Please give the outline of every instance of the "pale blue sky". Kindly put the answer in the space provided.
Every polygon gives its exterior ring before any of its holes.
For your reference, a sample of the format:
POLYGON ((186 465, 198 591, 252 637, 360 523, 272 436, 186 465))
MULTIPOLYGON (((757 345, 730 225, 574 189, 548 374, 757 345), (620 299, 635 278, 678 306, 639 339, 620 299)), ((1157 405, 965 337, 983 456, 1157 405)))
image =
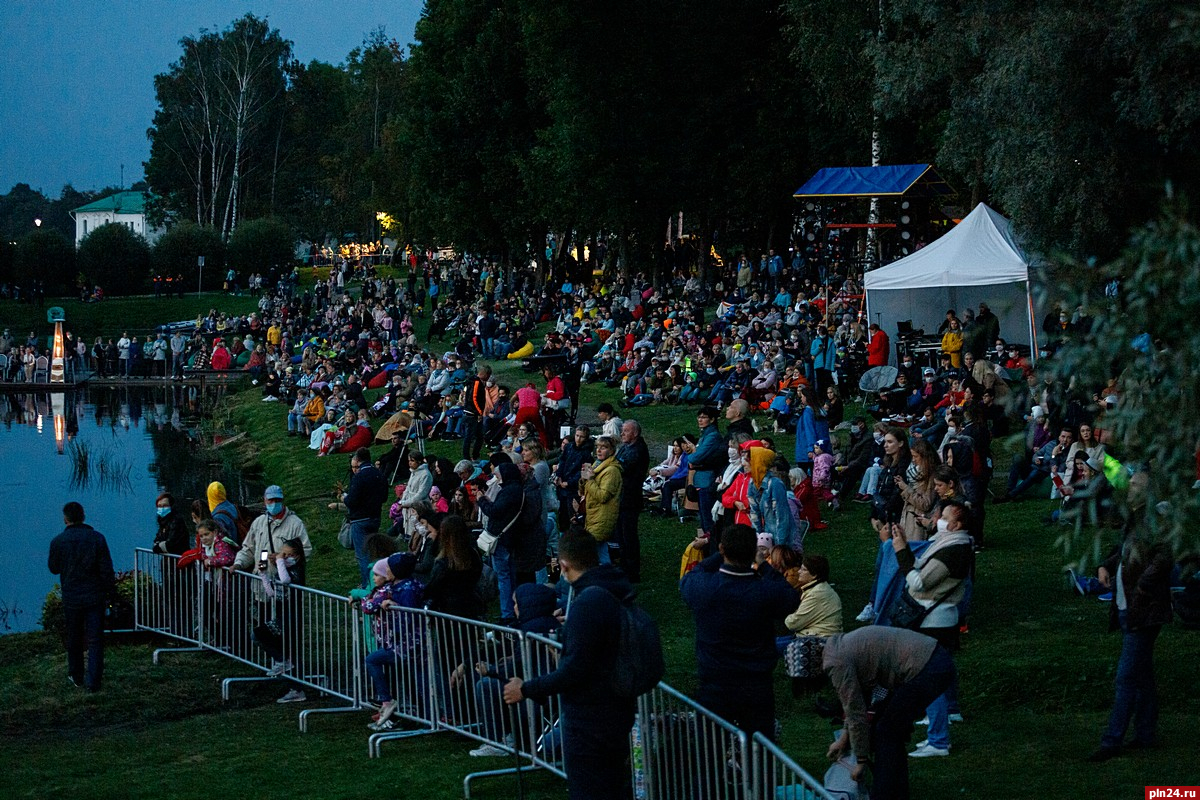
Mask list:
POLYGON ((296 0, 109 0, 99 3, 82 0, 0 0, 0 26, 5 47, 0 48, 0 194, 8 192, 15 183, 24 182, 54 198, 68 182, 82 190, 120 184, 122 163, 126 187, 143 176, 142 162, 150 155, 146 136, 155 108, 153 78, 180 57, 179 40, 204 28, 220 30, 248 12, 264 17, 294 44, 294 55, 304 63, 315 59, 337 64, 375 28, 382 26, 388 36, 408 44, 424 3, 420 0, 342 0, 336 3, 296 0))

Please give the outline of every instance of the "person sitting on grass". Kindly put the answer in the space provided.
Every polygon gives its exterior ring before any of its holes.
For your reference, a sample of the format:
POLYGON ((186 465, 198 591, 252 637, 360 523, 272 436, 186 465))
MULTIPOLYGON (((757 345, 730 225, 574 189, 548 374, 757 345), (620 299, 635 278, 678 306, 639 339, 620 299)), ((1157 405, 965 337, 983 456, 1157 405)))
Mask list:
POLYGON ((785 618, 785 625, 791 634, 777 638, 777 645, 780 655, 784 654, 789 643, 797 636, 818 636, 825 637, 844 632, 842 601, 829 582, 830 566, 827 557, 807 553, 803 558, 797 576, 800 602, 796 610, 785 618))

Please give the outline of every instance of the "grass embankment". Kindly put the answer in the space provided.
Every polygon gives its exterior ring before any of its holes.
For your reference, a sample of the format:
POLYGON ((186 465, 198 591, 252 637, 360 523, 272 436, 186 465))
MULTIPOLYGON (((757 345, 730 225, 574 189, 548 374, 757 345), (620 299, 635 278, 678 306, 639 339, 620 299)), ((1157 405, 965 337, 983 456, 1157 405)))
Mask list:
MULTIPOLYGON (((243 673, 237 664, 206 654, 169 655, 152 667, 148 645, 110 647, 107 691, 93 698, 67 691, 62 651, 46 637, 35 634, 0 638, 0 728, 11 765, 0 785, 9 784, 11 796, 50 796, 71 788, 88 796, 246 796, 260 783, 275 794, 310 797, 360 797, 400 791, 409 796, 458 796, 462 776, 472 770, 507 766, 503 760, 467 758, 470 743, 443 734, 388 744, 383 760, 370 761, 365 752, 367 713, 315 718, 307 736, 295 730, 296 706, 280 707, 271 702, 281 689, 270 684, 239 687, 229 705, 219 701, 219 678, 243 673)), ((914 796, 1012 798, 1049 796, 1140 797, 1145 784, 1200 785, 1193 733, 1200 708, 1194 666, 1200 656, 1200 637, 1171 626, 1158 644, 1161 747, 1099 765, 1084 764, 1107 718, 1119 637, 1104 634, 1107 607, 1093 599, 1082 599, 1066 588, 1062 575, 1064 556, 1053 531, 1039 524, 1051 503, 1031 500, 989 508, 987 548, 980 556, 970 632, 958 657, 964 723, 952 727, 953 756, 912 764, 914 796)), ((335 543, 339 515, 325 509, 334 482, 346 476, 348 456, 317 459, 301 439, 285 437, 284 407, 244 390, 230 399, 230 419, 248 434, 266 481, 284 485, 297 512, 306 520, 317 551, 309 569, 313 586, 342 593, 358 579, 352 557, 335 543)), ((643 516, 641 524, 645 565, 641 601, 661 624, 667 653, 668 681, 686 692, 694 687, 693 625, 677 594, 678 559, 694 528, 643 516)), ((877 546, 863 505, 830 516, 830 529, 810 534, 806 546, 829 557, 848 623, 866 599, 877 546)), ((794 700, 782 675, 776 687, 785 748, 813 773, 822 773, 830 726, 812 714, 809 699, 794 700)), ((656 459, 672 436, 695 428, 692 410, 665 407, 636 410, 656 459)), ((600 386, 584 386, 581 420, 614 394, 600 386)), ((531 797, 562 796, 561 784, 543 777, 527 779, 531 797)), ((480 797, 512 797, 512 778, 487 781, 477 789, 480 797)), ((459 449, 454 442, 433 442, 430 451, 454 457, 459 449)), ((499 377, 515 386, 523 378, 505 363, 499 377)), ((791 453, 792 437, 775 437, 785 455, 791 453)))

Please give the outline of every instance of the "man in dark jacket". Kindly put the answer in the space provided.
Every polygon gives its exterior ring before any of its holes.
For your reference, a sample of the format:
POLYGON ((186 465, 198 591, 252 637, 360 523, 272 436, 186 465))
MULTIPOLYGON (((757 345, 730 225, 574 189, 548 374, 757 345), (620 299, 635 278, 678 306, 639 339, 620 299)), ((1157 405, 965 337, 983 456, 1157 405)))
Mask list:
POLYGON ((553 478, 560 505, 558 520, 559 530, 564 532, 570 529, 571 515, 570 511, 573 507, 573 501, 577 498, 582 466, 586 463, 591 463, 593 459, 593 444, 590 434, 590 428, 586 425, 580 425, 575 428, 573 438, 562 447, 553 478))
POLYGON ((698 702, 751 735, 759 731, 773 740, 775 715, 772 673, 778 656, 775 646, 775 624, 795 610, 798 596, 790 584, 765 561, 755 566, 757 543, 753 528, 738 524, 724 530, 718 552, 703 561, 683 578, 681 585, 683 600, 693 612, 696 625, 696 651, 699 683, 698 702))
MULTIPOLYGON (((1097 570, 1097 577, 1113 594, 1110 629, 1122 631, 1122 646, 1117 668, 1114 704, 1099 748, 1089 757, 1091 761, 1105 761, 1122 754, 1125 749, 1142 749, 1154 745, 1158 712, 1153 660, 1153 649, 1161 627, 1172 620, 1170 579, 1174 564, 1169 545, 1155 539, 1144 524, 1131 527, 1124 541, 1097 570), (1130 723, 1135 716, 1136 720, 1134 740, 1126 745, 1124 739, 1130 723)), ((1130 494, 1136 493, 1131 484, 1130 494)))
POLYGON ((562 630, 563 650, 555 671, 526 681, 513 677, 504 688, 504 700, 511 705, 526 699, 540 700, 556 694, 560 696, 564 767, 568 776, 568 790, 571 800, 615 800, 628 797, 631 778, 628 762, 630 730, 634 720, 636 699, 616 697, 611 689, 611 677, 616 667, 621 625, 620 606, 631 593, 631 585, 620 570, 612 565, 599 565, 594 538, 585 533, 573 531, 562 537, 559 544, 559 561, 563 576, 571 585, 574 597, 562 630))
POLYGON ((640 583, 640 543, 638 529, 639 516, 642 510, 644 496, 643 487, 649 468, 649 451, 642 434, 640 423, 633 420, 627 420, 622 424, 621 443, 615 457, 622 468, 622 490, 619 507, 620 511, 613 539, 619 553, 620 565, 631 583, 640 583))
POLYGON ((352 457, 350 466, 353 474, 347 492, 343 494, 342 500, 351 529, 351 536, 363 586, 368 589, 371 584, 370 572, 373 562, 366 550, 366 538, 380 530, 381 508, 387 498, 388 485, 379 469, 371 461, 369 448, 359 448, 352 457))
POLYGON ((81 686, 92 692, 100 691, 103 672, 103 624, 105 608, 114 591, 115 577, 111 557, 105 537, 84 522, 84 508, 78 502, 69 502, 63 508, 65 529, 50 544, 48 566, 51 573, 61 576, 61 587, 66 627, 66 641, 69 681, 76 686, 81 686), (86 647, 88 656, 85 673, 82 653, 86 647))

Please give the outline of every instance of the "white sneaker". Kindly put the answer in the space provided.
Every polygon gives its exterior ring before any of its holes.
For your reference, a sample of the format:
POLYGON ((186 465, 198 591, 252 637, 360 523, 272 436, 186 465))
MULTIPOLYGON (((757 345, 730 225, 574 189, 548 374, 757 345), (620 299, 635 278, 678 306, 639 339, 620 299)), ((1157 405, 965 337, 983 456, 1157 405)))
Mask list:
POLYGON ((859 622, 870 622, 874 620, 875 616, 874 608, 872 603, 868 602, 861 612, 855 619, 859 622))
POLYGON ((925 715, 925 717, 915 723, 915 725, 928 726, 930 723, 929 717, 925 715))
POLYGON ((300 690, 293 689, 288 692, 277 700, 276 702, 282 704, 304 702, 306 701, 306 695, 300 690))
POLYGON ((924 748, 928 745, 928 738, 919 742, 915 746, 917 750, 924 748))
POLYGON ((268 677, 277 677, 292 669, 292 664, 290 660, 278 661, 272 660, 272 666, 266 673, 268 677))
POLYGON ((917 758, 934 757, 944 757, 950 754, 949 748, 940 748, 929 745, 926 740, 923 746, 919 747, 908 755, 911 757, 917 758))
POLYGON ((470 751, 470 755, 474 757, 500 757, 510 755, 506 751, 493 745, 488 744, 484 744, 479 747, 470 751))

